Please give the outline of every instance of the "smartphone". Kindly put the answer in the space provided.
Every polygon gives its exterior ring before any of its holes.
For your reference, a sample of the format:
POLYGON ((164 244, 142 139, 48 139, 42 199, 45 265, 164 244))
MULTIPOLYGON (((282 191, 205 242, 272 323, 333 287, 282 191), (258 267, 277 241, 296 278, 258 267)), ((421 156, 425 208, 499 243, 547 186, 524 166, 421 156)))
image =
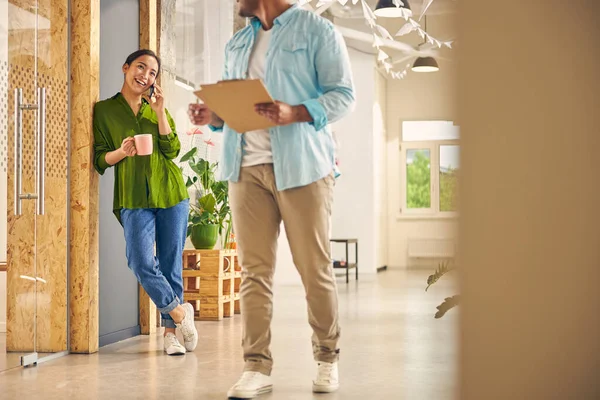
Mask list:
POLYGON ((153 97, 155 88, 154 83, 149 89, 149 93, 148 95, 150 98, 153 97))

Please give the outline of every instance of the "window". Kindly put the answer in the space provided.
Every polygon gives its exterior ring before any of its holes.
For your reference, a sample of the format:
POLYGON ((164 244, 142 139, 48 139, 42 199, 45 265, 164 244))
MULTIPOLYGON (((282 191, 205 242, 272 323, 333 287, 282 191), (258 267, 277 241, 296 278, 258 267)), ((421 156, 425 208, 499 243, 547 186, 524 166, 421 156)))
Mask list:
MULTIPOLYGON (((233 33, 234 0, 180 0, 168 2, 162 2, 161 6, 160 53, 162 61, 162 70, 160 76, 160 86, 164 89, 166 106, 174 120, 181 143, 180 157, 194 147, 198 148, 199 155, 211 162, 215 162, 219 159, 222 134, 211 132, 208 127, 195 128, 189 121, 188 109, 189 103, 195 103, 198 99, 193 92, 203 83, 216 81, 221 78, 225 44, 233 33)), ((186 163, 180 163, 185 177, 195 175, 186 163)))
POLYGON ((460 166, 459 129, 452 121, 403 121, 402 126, 402 141, 400 146, 402 163, 401 167, 402 191, 401 213, 434 216, 455 215, 457 210, 458 175, 460 166))
POLYGON ((406 154, 406 178, 407 208, 414 209, 431 209, 431 151, 428 149, 407 149, 406 154))
POLYGON ((459 145, 439 145, 439 212, 457 212, 456 196, 458 189, 459 148, 459 145))

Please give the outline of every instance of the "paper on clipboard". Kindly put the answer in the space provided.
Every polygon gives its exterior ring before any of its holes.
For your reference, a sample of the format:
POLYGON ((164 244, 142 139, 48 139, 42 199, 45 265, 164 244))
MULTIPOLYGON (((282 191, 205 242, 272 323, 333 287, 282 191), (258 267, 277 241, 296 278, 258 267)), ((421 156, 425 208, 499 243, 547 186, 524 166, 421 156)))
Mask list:
POLYGON ((261 103, 270 103, 274 102, 261 80, 240 80, 220 81, 215 84, 202 85, 200 89, 193 93, 198 97, 231 128, 239 133, 262 129, 266 129, 276 126, 270 120, 258 114, 255 110, 255 105, 261 103))

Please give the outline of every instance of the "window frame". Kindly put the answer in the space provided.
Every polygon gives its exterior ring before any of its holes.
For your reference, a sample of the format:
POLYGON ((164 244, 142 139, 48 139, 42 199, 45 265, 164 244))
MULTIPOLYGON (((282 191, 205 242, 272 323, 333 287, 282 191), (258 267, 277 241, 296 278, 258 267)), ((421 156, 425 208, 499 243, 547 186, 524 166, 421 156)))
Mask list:
MULTIPOLYGON (((458 146, 460 152, 460 139, 423 141, 403 141, 403 135, 402 133, 403 123, 410 120, 401 120, 400 145, 400 207, 399 212, 401 217, 415 218, 419 217, 428 218, 455 218, 459 216, 459 211, 440 211, 440 150, 441 146, 458 146), (427 208, 407 208, 407 150, 428 150, 430 153, 430 191, 431 207, 427 208)), ((441 120, 429 120, 432 121, 443 121, 441 120)))

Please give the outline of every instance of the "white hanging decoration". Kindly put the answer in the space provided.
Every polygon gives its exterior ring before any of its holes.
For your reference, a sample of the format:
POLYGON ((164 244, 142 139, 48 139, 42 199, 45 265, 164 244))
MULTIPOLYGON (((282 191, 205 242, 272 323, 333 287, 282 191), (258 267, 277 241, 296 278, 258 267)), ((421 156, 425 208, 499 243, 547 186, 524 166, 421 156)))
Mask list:
POLYGON ((378 61, 382 62, 383 61, 389 58, 389 55, 382 50, 379 50, 378 55, 378 61))
MULTIPOLYGON (((411 65, 410 63, 400 72, 392 71, 393 66, 387 60, 391 57, 380 48, 384 46, 384 39, 395 41, 388 30, 376 23, 377 17, 369 5, 363 0, 352 0, 352 4, 356 5, 360 1, 364 18, 373 31, 373 47, 379 49, 378 56, 378 62, 382 63, 387 72, 395 79, 404 79, 407 75, 411 65)), ((428 34, 417 21, 412 18, 412 11, 403 7, 405 3, 401 0, 393 0, 393 3, 396 7, 401 8, 402 17, 407 21, 394 36, 403 36, 415 31, 418 33, 421 39, 425 40, 430 44, 439 48, 445 47, 452 49, 453 41, 441 41, 428 34)), ((300 6, 308 5, 307 9, 309 8, 317 14, 320 15, 336 1, 343 6, 349 3, 349 0, 319 0, 316 7, 316 12, 310 4, 313 0, 298 0, 297 3, 300 6)), ((424 6, 418 21, 420 21, 432 4, 434 0, 423 0, 424 6)))
POLYGON ((412 11, 406 8, 401 8, 401 10, 402 18, 403 18, 408 21, 409 19, 412 15, 412 11))
POLYGON ((419 22, 421 20, 426 13, 429 8, 432 4, 434 0, 426 0, 427 2, 427 3, 423 9, 423 10, 419 18, 419 22))
POLYGON ((373 36, 374 38, 373 43, 373 47, 378 48, 382 47, 383 46, 383 42, 382 40, 379 36, 374 34, 373 36))
POLYGON ((363 9, 363 13, 365 17, 370 24, 373 23, 374 25, 374 21, 378 18, 376 16, 368 4, 366 4, 365 0, 361 0, 362 7, 363 9))
POLYGON ((383 39, 393 40, 393 38, 387 29, 379 25, 376 25, 376 27, 383 39))
POLYGON ((408 34, 412 32, 417 29, 412 25, 413 24, 406 22, 408 23, 404 24, 396 34, 395 36, 403 36, 408 34))

